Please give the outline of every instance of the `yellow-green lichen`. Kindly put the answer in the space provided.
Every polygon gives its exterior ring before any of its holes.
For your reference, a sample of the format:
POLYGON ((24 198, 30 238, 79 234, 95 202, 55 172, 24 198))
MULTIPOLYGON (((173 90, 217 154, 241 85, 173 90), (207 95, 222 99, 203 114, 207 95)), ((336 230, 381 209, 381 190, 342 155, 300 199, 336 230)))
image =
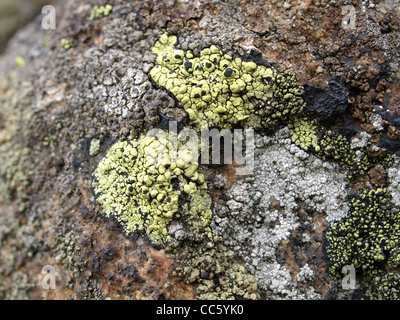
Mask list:
POLYGON ((108 4, 104 6, 95 5, 92 10, 89 19, 90 21, 101 18, 110 14, 113 8, 112 5, 108 4))
POLYGON ((311 152, 321 159, 327 161, 332 161, 348 167, 350 172, 348 177, 350 181, 363 176, 371 169, 378 165, 386 167, 391 162, 392 154, 384 154, 379 157, 370 157, 368 151, 370 144, 366 147, 353 149, 348 138, 339 132, 334 130, 327 129, 315 119, 308 119, 306 115, 299 117, 293 117, 288 124, 290 130, 292 142, 307 152, 311 152), (358 159, 357 153, 364 155, 358 159))
POLYGON ((65 38, 61 39, 60 43, 61 47, 62 47, 66 50, 68 50, 72 48, 73 48, 73 43, 69 40, 65 38))
MULTIPOLYGON (((400 212, 397 210, 391 210, 386 206, 388 202, 389 197, 385 188, 379 188, 375 190, 371 190, 366 188, 359 191, 357 195, 350 200, 350 210, 348 216, 344 219, 338 222, 332 227, 327 229, 326 236, 327 241, 326 250, 329 258, 330 266, 329 270, 333 274, 338 274, 343 266, 350 265, 359 270, 364 274, 370 287, 369 292, 373 298, 378 298, 385 295, 400 298, 400 287, 398 282, 378 282, 377 278, 391 276, 386 270, 398 268, 400 264, 400 252, 399 248, 400 240, 400 212)), ((393 274, 393 277, 399 278, 399 274, 393 274)))
MULTIPOLYGON (((386 207, 388 196, 386 189, 380 187, 376 190, 365 188, 350 200, 348 216, 326 230, 326 250, 330 266, 330 274, 339 275, 343 266, 349 265, 359 270, 366 282, 367 288, 364 292, 368 298, 379 299, 400 299, 399 274, 391 271, 400 265, 400 250, 398 249, 400 240, 400 212, 386 207)), ((350 171, 349 178, 351 180, 365 176, 369 170, 377 165, 384 167, 390 163, 391 158, 390 154, 379 157, 369 157, 368 152, 368 146, 357 149, 352 149, 348 138, 338 132, 326 129, 315 120, 311 120, 305 118, 294 118, 290 124, 292 141, 306 151, 312 151, 321 159, 335 162, 348 167, 350 171), (364 155, 361 159, 357 159, 357 151, 364 155)))
MULTIPOLYGON (((350 168, 350 179, 364 175, 377 164, 389 164, 390 155, 377 158, 368 156, 368 147, 353 150, 348 138, 336 131, 325 128, 315 120, 307 119, 303 97, 303 87, 296 85, 295 73, 289 70, 280 74, 274 67, 267 67, 227 55, 215 46, 202 50, 199 56, 175 48, 178 39, 165 33, 155 45, 153 51, 157 56, 157 63, 149 74, 156 84, 170 91, 188 114, 190 124, 197 129, 212 128, 231 128, 237 126, 270 129, 274 129, 281 124, 287 124, 291 130, 291 139, 298 146, 324 160, 331 160, 350 168)), ((98 201, 107 217, 115 217, 124 227, 125 233, 143 232, 155 243, 164 244, 172 240, 167 228, 174 221, 184 221, 198 240, 205 234, 211 239, 211 232, 209 225, 211 218, 211 202, 204 176, 198 169, 198 164, 190 150, 199 150, 195 146, 185 149, 174 163, 168 162, 170 154, 164 152, 172 140, 167 138, 163 141, 143 136, 137 140, 120 142, 113 146, 98 166, 93 183, 98 201)), ((399 276, 384 271, 385 267, 397 268, 400 260, 397 248, 400 234, 399 212, 389 211, 384 206, 387 201, 386 189, 369 190, 365 189, 350 201, 349 216, 327 229, 326 236, 327 242, 326 249, 332 273, 339 274, 342 265, 352 265, 365 272, 371 294, 376 297, 398 295, 399 289, 389 281, 399 276), (380 286, 379 279, 385 279, 380 286)), ((182 250, 175 250, 173 255, 178 262, 186 259, 184 267, 177 269, 177 273, 190 283, 198 283, 199 296, 207 298, 257 297, 255 282, 251 277, 237 285, 235 281, 245 274, 239 265, 229 260, 230 255, 223 250, 218 250, 206 257, 203 248, 197 247, 186 252, 189 256, 180 257, 182 250), (213 268, 208 268, 207 261, 214 261, 213 268)), ((216 244, 211 240, 211 248, 216 244)))
POLYGON ((21 68, 21 67, 25 66, 25 60, 24 58, 20 56, 16 56, 15 59, 15 65, 17 68, 21 68))
POLYGON ((305 117, 301 118, 298 118, 294 118, 292 122, 289 125, 291 132, 291 139, 296 145, 300 147, 306 151, 310 151, 311 146, 317 153, 321 150, 318 142, 318 135, 321 130, 316 120, 309 120, 305 117))
POLYGON ((225 54, 214 45, 201 51, 200 56, 196 57, 189 51, 185 52, 173 47, 177 41, 176 36, 170 36, 165 33, 155 45, 152 52, 157 54, 157 64, 150 72, 150 76, 158 85, 166 88, 173 94, 187 112, 192 125, 200 129, 212 127, 230 128, 238 124, 248 127, 273 129, 279 124, 302 112, 306 103, 302 100, 303 87, 296 85, 296 78, 293 71, 287 70, 280 75, 275 68, 259 65, 225 54))
POLYGON ((193 152, 193 146, 181 142, 174 132, 160 136, 142 136, 137 140, 119 142, 113 145, 105 157, 100 162, 94 175, 94 180, 93 184, 98 203, 102 206, 102 211, 106 217, 115 217, 123 226, 127 235, 142 231, 154 244, 164 244, 172 240, 167 230, 168 225, 174 220, 181 218, 185 221, 194 237, 200 238, 205 235, 210 236, 211 232, 209 225, 211 218, 211 200, 207 190, 207 185, 203 174, 199 171, 197 157, 193 152))
POLYGON ((400 300, 400 274, 392 271, 388 272, 385 270, 374 270, 367 275, 367 278, 369 286, 367 290, 367 296, 372 298, 376 300, 400 300))
POLYGON ((342 165, 348 166, 350 170, 349 179, 352 180, 363 176, 373 167, 378 164, 385 166, 389 164, 392 158, 391 154, 385 154, 380 157, 370 157, 368 154, 368 147, 360 148, 358 151, 365 155, 361 159, 357 160, 357 150, 351 148, 351 145, 348 138, 338 132, 331 130, 322 130, 318 143, 320 150, 317 154, 321 159, 334 161, 342 165))
POLYGON ((43 45, 47 47, 50 46, 51 37, 47 35, 47 36, 44 37, 43 41, 43 45))

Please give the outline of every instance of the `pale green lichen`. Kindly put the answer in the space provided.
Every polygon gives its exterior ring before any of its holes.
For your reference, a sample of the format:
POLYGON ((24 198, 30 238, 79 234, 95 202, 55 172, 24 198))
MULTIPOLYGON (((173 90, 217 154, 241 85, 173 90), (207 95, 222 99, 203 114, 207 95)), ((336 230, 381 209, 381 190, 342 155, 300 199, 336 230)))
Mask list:
POLYGON ((69 40, 65 38, 61 39, 60 43, 61 47, 62 47, 66 50, 68 50, 72 48, 73 48, 73 43, 69 40))
POLYGON ((90 156, 93 157, 97 155, 99 153, 100 149, 100 139, 92 139, 90 146, 89 153, 90 156))
POLYGON ((92 10, 89 19, 91 21, 101 18, 110 14, 113 8, 112 5, 108 4, 104 6, 95 5, 92 10))
POLYGON ((296 85, 296 78, 293 71, 287 70, 280 75, 275 68, 258 65, 251 61, 247 61, 225 54, 214 45, 201 51, 200 57, 196 57, 189 51, 185 51, 173 48, 178 39, 165 33, 155 45, 152 52, 157 54, 157 64, 150 72, 150 76, 158 85, 166 88, 173 94, 187 112, 192 125, 200 129, 212 127, 230 128, 236 125, 242 125, 248 127, 273 129, 278 125, 303 111, 305 104, 302 98, 303 87, 296 85))
POLYGON ((211 202, 204 176, 199 170, 197 159, 192 153, 193 146, 183 143, 176 137, 176 133, 171 132, 162 136, 142 136, 137 140, 124 141, 114 144, 99 164, 95 173, 93 185, 97 199, 106 217, 115 217, 123 226, 126 234, 143 233, 155 244, 164 244, 170 241, 172 237, 168 234, 167 227, 172 221, 182 218, 188 226, 194 237, 211 236, 209 225, 212 214, 211 209, 211 202))
POLYGON ((15 59, 15 66, 18 68, 20 68, 26 65, 24 64, 26 63, 24 58, 20 56, 16 56, 15 59))

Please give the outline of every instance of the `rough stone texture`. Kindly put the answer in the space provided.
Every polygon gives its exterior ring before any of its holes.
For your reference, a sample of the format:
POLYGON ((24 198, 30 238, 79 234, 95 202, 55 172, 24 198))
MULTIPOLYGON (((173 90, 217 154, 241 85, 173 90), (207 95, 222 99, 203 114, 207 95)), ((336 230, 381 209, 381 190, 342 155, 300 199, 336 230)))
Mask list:
POLYGON ((41 0, 2 0, 0 3, 0 53, 2 53, 6 47, 7 42, 12 35, 23 25, 36 16, 43 6, 48 5, 53 3, 55 1, 41 0))
MULTIPOLYGON (((166 91, 152 83, 148 75, 157 58, 150 50, 165 29, 178 37, 178 47, 198 55, 202 49, 214 44, 228 54, 251 57, 256 61, 261 58, 280 71, 291 68, 295 71, 299 83, 320 88, 318 92, 332 92, 329 83, 332 78, 347 90, 347 109, 328 110, 325 120, 350 138, 354 147, 367 145, 369 154, 376 156, 400 150, 400 128, 399 35, 400 7, 398 1, 217 1, 133 1, 111 0, 112 12, 107 16, 89 21, 94 5, 105 5, 104 1, 89 0, 81 1, 56 1, 57 31, 41 30, 39 17, 15 34, 0 61, 0 299, 194 299, 200 293, 198 280, 188 281, 188 274, 200 265, 191 251, 189 269, 185 274, 184 249, 171 251, 152 245, 142 237, 125 238, 119 225, 102 217, 91 190, 92 174, 113 143, 122 139, 133 138, 164 122, 161 114, 185 124, 186 114, 166 91), (342 5, 353 4, 357 12, 356 29, 347 31, 342 26, 342 5), (46 265, 55 266, 57 283, 55 290, 43 290, 41 284, 42 268, 46 265)), ((283 128, 275 137, 259 131, 255 175, 244 178, 235 176, 232 166, 210 166, 207 170, 210 192, 214 201, 214 228, 221 241, 233 251, 232 266, 248 279, 254 276, 258 283, 258 297, 265 299, 350 299, 355 291, 341 290, 340 279, 327 273, 328 260, 323 249, 325 231, 333 221, 346 215, 346 196, 365 186, 371 188, 388 184, 393 206, 399 207, 399 161, 395 159, 386 173, 379 166, 350 184, 346 179, 346 168, 316 159, 292 144, 283 128)), ((210 290, 220 289, 225 275, 219 272, 210 290)), ((223 265, 230 262, 228 254, 214 254, 225 258, 223 265)))

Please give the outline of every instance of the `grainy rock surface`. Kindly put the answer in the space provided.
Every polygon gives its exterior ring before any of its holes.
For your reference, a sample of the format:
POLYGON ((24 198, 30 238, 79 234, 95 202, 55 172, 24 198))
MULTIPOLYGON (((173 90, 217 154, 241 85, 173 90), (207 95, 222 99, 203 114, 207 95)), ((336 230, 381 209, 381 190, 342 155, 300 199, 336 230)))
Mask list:
MULTIPOLYGON (((378 1, 230 1, 212 0, 180 1, 67 0, 56 2, 57 30, 42 30, 40 16, 13 36, 0 60, 0 299, 170 299, 221 298, 272 299, 347 299, 371 296, 365 274, 358 279, 356 290, 344 290, 341 285, 341 276, 329 271, 330 258, 325 251, 325 231, 350 213, 348 198, 363 188, 387 188, 390 198, 390 210, 399 210, 400 185, 398 152, 400 144, 399 2, 394 0, 378 1), (327 128, 343 133, 361 161, 365 155, 375 160, 367 172, 348 180, 348 166, 318 158, 315 152, 302 150, 291 141, 288 127, 283 126, 276 132, 256 131, 255 170, 251 176, 237 176, 232 165, 216 165, 202 166, 213 202, 212 241, 194 242, 185 235, 184 223, 169 226, 177 241, 164 247, 153 245, 142 233, 127 238, 117 222, 103 217, 92 188, 93 174, 99 162, 117 141, 137 138, 152 128, 163 125, 166 119, 174 119, 181 125, 190 126, 186 113, 170 92, 156 85, 148 74, 157 62, 151 48, 165 31, 178 37, 177 47, 198 56, 203 49, 215 44, 225 53, 275 67, 280 73, 289 68, 295 72, 299 85, 304 85, 310 114, 327 128), (42 267, 52 265, 56 272, 56 289, 47 291, 41 286, 42 267), (344 29, 342 7, 351 4, 357 12, 354 29, 344 29), (96 15, 96 6, 112 5, 112 11, 96 15), (394 155, 392 163, 383 161, 389 153, 394 155)), ((397 293, 398 265, 390 265, 390 276, 382 276, 397 293)), ((385 259, 376 264, 386 270, 385 259)))

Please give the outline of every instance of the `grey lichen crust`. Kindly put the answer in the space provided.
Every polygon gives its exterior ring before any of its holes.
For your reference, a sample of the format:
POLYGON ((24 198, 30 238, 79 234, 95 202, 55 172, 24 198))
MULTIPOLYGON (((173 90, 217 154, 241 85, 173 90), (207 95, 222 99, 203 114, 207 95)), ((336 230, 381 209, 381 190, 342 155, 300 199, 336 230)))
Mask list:
POLYGON ((400 157, 396 156, 393 161, 393 165, 392 167, 388 169, 388 181, 389 179, 388 191, 391 196, 391 201, 396 207, 400 207, 400 157))
POLYGON ((233 300, 234 298, 255 300, 260 298, 259 295, 257 282, 254 276, 248 272, 241 262, 235 258, 235 252, 223 245, 218 237, 214 237, 208 244, 191 242, 181 243, 176 242, 169 246, 167 250, 181 266, 177 267, 174 273, 183 278, 186 283, 192 283, 197 285, 196 291, 198 299, 210 300, 233 300))
MULTIPOLYGON (((273 136, 269 137, 256 136, 256 145, 255 168, 252 175, 245 179, 236 181, 226 193, 227 199, 220 199, 216 205, 212 226, 214 233, 221 237, 225 245, 232 248, 239 257, 244 260, 247 268, 255 275, 261 291, 265 296, 275 299, 317 299, 321 296, 310 286, 300 288, 298 283, 303 283, 313 278, 313 272, 307 264, 301 265, 301 270, 294 279, 287 268, 278 262, 277 257, 278 246, 285 240, 289 238, 290 234, 300 226, 300 222, 313 225, 313 221, 302 221, 299 215, 300 203, 316 211, 326 213, 325 219, 327 223, 331 223, 342 218, 346 215, 347 207, 346 197, 349 191, 346 181, 347 172, 334 163, 324 162, 300 149, 291 142, 287 128, 283 128, 273 136)), ((304 246, 309 245, 309 239, 305 233, 302 240, 304 246)))
POLYGON ((167 93, 154 87, 149 80, 147 74, 154 65, 155 57, 151 52, 151 47, 159 36, 155 30, 140 31, 140 27, 135 21, 135 13, 130 13, 125 20, 116 19, 104 26, 103 42, 102 46, 89 48, 75 59, 71 61, 73 54, 72 50, 60 50, 58 57, 59 61, 69 60, 70 68, 67 74, 62 74, 55 76, 61 80, 72 77, 76 78, 79 92, 70 97, 72 103, 80 108, 84 114, 95 112, 98 116, 91 127, 86 129, 85 136, 91 139, 102 139, 109 134, 114 138, 134 138, 156 126, 160 121, 160 113, 175 120, 180 121, 185 116, 184 111, 174 108, 175 102, 167 93), (120 38, 122 29, 128 36, 120 38))

